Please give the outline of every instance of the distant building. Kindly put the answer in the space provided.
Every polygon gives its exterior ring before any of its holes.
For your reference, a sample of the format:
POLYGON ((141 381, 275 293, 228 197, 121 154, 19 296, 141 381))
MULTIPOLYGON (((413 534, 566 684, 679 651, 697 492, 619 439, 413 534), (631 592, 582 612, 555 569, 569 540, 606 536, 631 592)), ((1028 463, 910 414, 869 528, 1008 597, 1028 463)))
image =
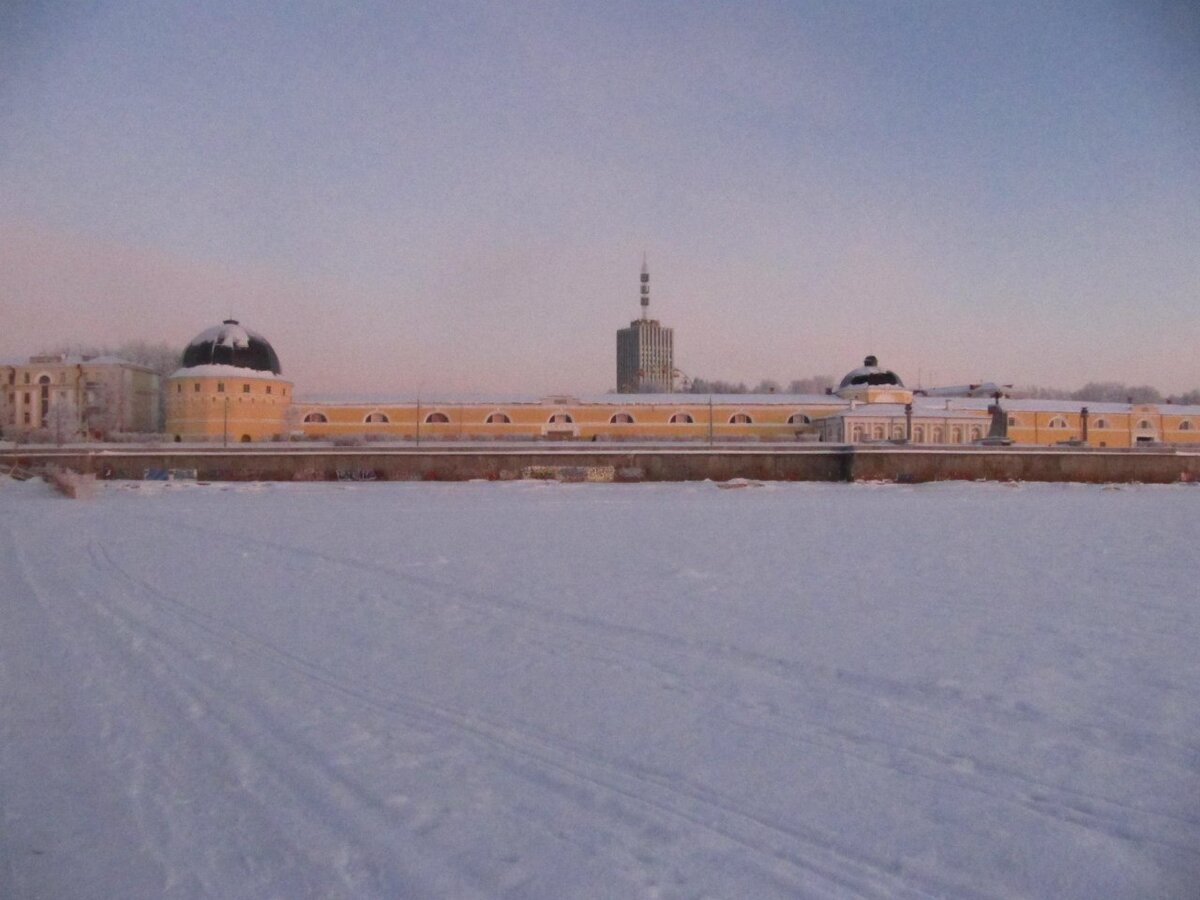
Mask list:
POLYGON ((121 433, 149 433, 161 430, 160 409, 161 377, 151 369, 113 356, 92 357, 63 355, 44 355, 0 366, 0 428, 7 439, 30 437, 67 442, 85 436, 104 438, 121 433))
POLYGON ((617 390, 621 393, 672 393, 674 389, 673 329, 662 326, 658 320, 648 318, 649 294, 649 271, 644 259, 640 277, 641 318, 631 322, 629 327, 617 331, 617 390))

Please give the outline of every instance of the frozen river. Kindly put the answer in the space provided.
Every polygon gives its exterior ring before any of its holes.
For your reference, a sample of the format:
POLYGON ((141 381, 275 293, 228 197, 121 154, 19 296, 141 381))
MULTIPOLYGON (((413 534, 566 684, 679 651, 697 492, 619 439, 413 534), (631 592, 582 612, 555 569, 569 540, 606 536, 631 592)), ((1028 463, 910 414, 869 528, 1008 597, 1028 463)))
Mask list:
POLYGON ((714 897, 1196 898, 1200 888, 1200 487, 960 484, 896 485, 779 484, 724 490, 715 485, 406 484, 218 485, 107 482, 92 501, 65 501, 40 483, 0 482, 0 896, 5 898, 714 897))

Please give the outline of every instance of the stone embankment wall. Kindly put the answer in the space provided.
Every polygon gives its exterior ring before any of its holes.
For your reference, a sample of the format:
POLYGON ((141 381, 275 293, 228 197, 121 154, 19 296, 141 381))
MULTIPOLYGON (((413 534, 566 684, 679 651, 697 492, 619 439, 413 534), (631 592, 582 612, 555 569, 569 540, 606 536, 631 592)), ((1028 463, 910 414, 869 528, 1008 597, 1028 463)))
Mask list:
POLYGON ((533 472, 543 476, 555 471, 610 470, 615 481, 665 481, 746 479, 800 481, 880 480, 912 483, 941 480, 998 480, 1167 483, 1200 480, 1200 451, 988 448, 968 447, 950 449, 830 446, 742 447, 496 449, 476 446, 468 448, 427 448, 145 449, 0 451, 0 475, 13 466, 35 469, 53 464, 95 474, 100 478, 137 479, 174 470, 192 472, 201 480, 428 480, 513 479, 533 472))

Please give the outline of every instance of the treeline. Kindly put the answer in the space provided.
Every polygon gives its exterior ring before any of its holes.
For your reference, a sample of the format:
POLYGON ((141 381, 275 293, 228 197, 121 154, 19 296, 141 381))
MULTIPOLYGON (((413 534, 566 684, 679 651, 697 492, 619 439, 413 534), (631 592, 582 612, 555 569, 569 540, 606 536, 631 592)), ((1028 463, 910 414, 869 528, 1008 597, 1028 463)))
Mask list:
POLYGON ((684 392, 696 394, 772 394, 776 393, 795 394, 823 394, 837 383, 833 376, 822 375, 791 380, 785 390, 776 380, 764 379, 752 387, 743 382, 732 382, 699 378, 693 379, 683 388, 684 392))
MULTIPOLYGON (((1021 386, 1013 388, 1011 392, 1014 397, 1038 399, 1070 400, 1084 402, 1147 403, 1168 403, 1186 405, 1200 405, 1200 389, 1169 395, 1150 385, 1129 385, 1119 382, 1090 382, 1075 391, 1057 388, 1036 386, 1021 386)), ((828 388, 834 387, 838 381, 831 376, 819 375, 790 381, 785 389, 775 380, 763 379, 752 387, 743 382, 737 382, 696 378, 681 387, 682 392, 697 394, 765 394, 778 393, 800 395, 824 394, 828 388)))
POLYGON ((61 355, 89 357, 112 356, 149 368, 161 375, 166 376, 180 368, 184 352, 179 348, 164 342, 155 343, 142 340, 130 340, 114 346, 104 345, 65 344, 43 351, 37 355, 55 356, 61 355))
POLYGON ((1059 399, 1086 402, 1143 403, 1168 403, 1188 405, 1200 405, 1200 389, 1194 389, 1183 393, 1166 395, 1151 385, 1128 385, 1118 382, 1090 382, 1075 391, 1035 386, 1015 388, 1012 393, 1016 396, 1038 399, 1059 399))

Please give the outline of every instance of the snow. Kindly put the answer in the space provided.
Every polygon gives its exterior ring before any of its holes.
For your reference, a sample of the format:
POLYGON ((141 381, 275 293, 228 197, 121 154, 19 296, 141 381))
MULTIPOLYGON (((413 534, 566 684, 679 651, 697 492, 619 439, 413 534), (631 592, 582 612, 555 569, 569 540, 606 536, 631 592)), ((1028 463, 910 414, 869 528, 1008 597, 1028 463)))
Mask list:
POLYGON ((711 484, 567 485, 541 482, 341 485, 105 483, 94 501, 66 501, 38 482, 0 481, 0 897, 917 897, 1194 898, 1200 879, 1200 641, 1195 534, 1200 489, 1190 486, 764 484, 728 491, 711 484))
POLYGON ((246 367, 223 364, 201 364, 193 366, 176 369, 169 378, 220 377, 245 380, 250 379, 287 382, 287 379, 268 370, 259 370, 246 367))

